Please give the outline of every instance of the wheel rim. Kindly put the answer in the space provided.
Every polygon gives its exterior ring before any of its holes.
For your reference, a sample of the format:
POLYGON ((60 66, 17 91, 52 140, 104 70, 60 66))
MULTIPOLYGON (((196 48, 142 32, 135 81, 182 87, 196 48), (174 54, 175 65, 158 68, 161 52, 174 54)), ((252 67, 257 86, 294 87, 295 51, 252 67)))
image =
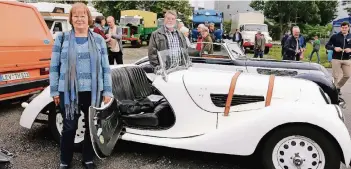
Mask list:
MULTIPOLYGON (((84 115, 82 111, 81 110, 81 115, 78 120, 78 126, 76 131, 76 135, 75 138, 74 143, 79 143, 83 141, 84 140, 85 128, 86 127, 84 121, 84 115)), ((57 113, 56 116, 56 127, 61 137, 62 134, 63 126, 63 118, 61 114, 62 113, 57 113)))
POLYGON ((275 168, 290 169, 324 169, 325 163, 325 156, 322 149, 317 143, 310 139, 306 137, 300 136, 291 136, 281 140, 281 141, 276 144, 273 150, 272 157, 273 163, 275 168))

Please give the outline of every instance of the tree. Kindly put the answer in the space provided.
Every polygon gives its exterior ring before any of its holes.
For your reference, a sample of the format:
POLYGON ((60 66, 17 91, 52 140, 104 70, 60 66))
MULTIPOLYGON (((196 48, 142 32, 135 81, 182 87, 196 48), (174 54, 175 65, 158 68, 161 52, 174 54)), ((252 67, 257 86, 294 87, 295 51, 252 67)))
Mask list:
POLYGON ((350 16, 351 12, 351 7, 349 7, 349 4, 351 4, 351 1, 343 0, 341 2, 342 7, 343 6, 344 6, 344 10, 346 10, 349 14, 350 16))
POLYGON ((336 1, 273 1, 269 0, 267 1, 253 1, 249 4, 254 10, 258 11, 262 11, 267 19, 270 19, 280 26, 280 31, 279 33, 282 37, 282 33, 290 29, 292 25, 298 25, 302 28, 305 24, 316 25, 325 25, 331 21, 336 17, 338 2, 336 1))
POLYGON ((183 17, 184 18, 180 18, 186 22, 190 15, 191 15, 192 11, 189 4, 189 1, 183 1, 185 0, 179 1, 144 1, 140 0, 134 1, 128 1, 124 0, 126 1, 97 1, 93 2, 95 8, 99 11, 105 16, 114 16, 116 19, 120 18, 120 11, 123 10, 130 10, 134 9, 141 10, 145 10, 157 13, 157 18, 163 17, 165 10, 173 10, 177 11, 179 15, 183 17))

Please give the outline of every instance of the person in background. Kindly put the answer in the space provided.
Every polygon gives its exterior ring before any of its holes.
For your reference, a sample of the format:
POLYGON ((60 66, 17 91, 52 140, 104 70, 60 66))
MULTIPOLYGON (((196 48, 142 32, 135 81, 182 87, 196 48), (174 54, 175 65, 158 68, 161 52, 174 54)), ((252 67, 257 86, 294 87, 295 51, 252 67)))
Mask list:
POLYGON ((148 50, 148 54, 149 60, 151 65, 155 67, 159 65, 159 59, 158 61, 157 51, 170 50, 171 52, 170 56, 171 61, 169 61, 173 64, 175 63, 179 64, 181 63, 182 49, 183 47, 186 51, 188 48, 187 43, 184 35, 176 29, 175 28, 177 16, 177 12, 170 10, 168 10, 164 15, 164 25, 153 32, 152 32, 149 43, 148 50))
POLYGON ((299 44, 300 30, 298 26, 294 26, 292 29, 292 36, 289 36, 285 42, 284 45, 284 53, 283 60, 296 60, 296 57, 300 57, 301 49, 300 50, 301 46, 299 44))
POLYGON ((233 35, 233 40, 232 38, 233 42, 237 42, 242 48, 243 46, 243 40, 242 35, 239 30, 240 29, 236 29, 236 30, 233 35))
POLYGON ((265 47, 265 38, 263 34, 262 35, 261 31, 257 31, 259 32, 255 35, 254 53, 254 58, 257 58, 259 56, 261 58, 263 58, 263 54, 265 47))
POLYGON ((207 27, 203 24, 199 24, 197 28, 198 36, 196 48, 197 51, 201 51, 202 47, 202 43, 203 39, 201 35, 201 32, 202 28, 207 27))
POLYGON ((282 36, 281 43, 281 56, 283 59, 284 53, 284 45, 289 36, 289 34, 287 31, 283 37, 282 36))
POLYGON ((107 23, 109 26, 108 30, 105 32, 107 32, 106 37, 112 39, 108 42, 109 52, 109 61, 110 65, 114 65, 114 61, 116 60, 117 64, 123 64, 123 54, 122 35, 122 29, 116 26, 114 17, 110 16, 108 17, 107 18, 107 23))
POLYGON ((177 26, 178 30, 180 31, 181 28, 184 27, 184 23, 183 22, 179 22, 177 26))
POLYGON ((315 53, 317 54, 318 62, 319 64, 320 62, 320 58, 319 51, 321 42, 320 41, 318 38, 317 34, 314 38, 313 47, 313 49, 309 57, 309 61, 311 62, 313 54, 315 53))
POLYGON ((203 27, 201 30, 201 36, 203 37, 201 54, 213 54, 213 42, 211 36, 209 32, 209 29, 207 27, 203 27))
POLYGON ((106 19, 102 16, 97 16, 95 19, 95 21, 93 31, 94 32, 101 35, 105 40, 107 42, 108 42, 112 39, 111 38, 107 38, 105 34, 105 32, 102 26, 103 19, 104 20, 106 19))
POLYGON ((345 22, 341 23, 341 30, 339 33, 333 34, 329 40, 326 45, 327 50, 333 50, 332 59, 332 73, 336 87, 339 92, 339 94, 341 94, 340 90, 344 85, 350 77, 351 73, 351 62, 350 58, 351 50, 351 35, 349 32, 350 26, 348 22, 345 22))
POLYGON ((183 33, 184 37, 185 35, 186 42, 189 48, 191 45, 189 38, 188 39, 189 33, 189 29, 184 26, 180 28, 180 32, 183 33))
MULTIPOLYGON (((85 119, 88 119, 89 106, 99 107, 102 101, 106 104, 110 101, 113 96, 112 91, 112 83, 110 71, 110 67, 108 63, 107 49, 106 44, 102 36, 93 32, 89 29, 89 25, 93 24, 92 17, 88 7, 82 2, 73 4, 69 14, 69 23, 72 25, 73 29, 58 35, 53 45, 51 58, 49 80, 50 78, 50 96, 53 98, 55 105, 60 107, 63 119, 63 127, 60 148, 61 153, 60 158, 60 169, 65 169, 69 168, 73 157, 74 145, 74 141, 79 118, 82 110, 85 119)), ((82 164, 87 169, 93 169, 95 166, 93 162, 94 152, 91 141, 89 127, 86 127, 84 137, 82 154, 83 158, 82 164)), ((85 126, 89 126, 89 120, 84 120, 85 126)))
POLYGON ((211 39, 212 37, 212 42, 215 42, 215 34, 214 36, 215 28, 215 24, 214 23, 210 23, 208 27, 209 32, 211 39))
POLYGON ((296 61, 301 61, 299 60, 304 58, 304 53, 306 50, 306 42, 304 37, 300 34, 299 35, 299 40, 300 50, 299 57, 296 57, 296 61))
POLYGON ((101 20, 101 25, 103 29, 105 34, 106 34, 106 29, 107 31, 108 27, 106 24, 106 18, 105 18, 101 20))

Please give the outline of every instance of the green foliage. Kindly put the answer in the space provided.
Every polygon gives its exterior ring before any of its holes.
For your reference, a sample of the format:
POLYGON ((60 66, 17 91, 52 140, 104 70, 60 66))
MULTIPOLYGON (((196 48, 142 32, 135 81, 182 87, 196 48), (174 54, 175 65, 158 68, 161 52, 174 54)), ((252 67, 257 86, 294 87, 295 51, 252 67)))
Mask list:
POLYGON ((174 10, 178 12, 178 18, 182 19, 185 23, 189 22, 187 18, 192 14, 192 11, 189 4, 189 1, 181 0, 183 1, 144 1, 140 0, 134 1, 129 1, 123 0, 125 1, 97 1, 93 2, 95 8, 99 11, 105 16, 114 16, 116 20, 117 18, 119 21, 120 15, 120 11, 123 10, 144 10, 153 12, 157 13, 157 18, 162 18, 166 10, 174 10))
POLYGON ((228 34, 230 34, 232 30, 231 29, 231 20, 227 21, 224 21, 223 25, 224 29, 224 31, 228 34))
POLYGON ((338 2, 336 1, 274 1, 270 0, 266 1, 259 1, 255 0, 250 3, 250 5, 254 10, 259 11, 263 11, 266 18, 271 20, 280 27, 280 33, 281 35, 285 32, 290 29, 292 25, 297 25, 302 26, 306 24, 313 25, 325 25, 332 21, 336 17, 338 2))
POLYGON ((320 38, 322 38, 329 37, 328 30, 330 33, 332 26, 333 25, 329 24, 325 26, 320 26, 318 25, 314 26, 307 24, 305 25, 304 25, 303 29, 303 33, 306 39, 306 40, 310 40, 311 39, 316 35, 320 38))

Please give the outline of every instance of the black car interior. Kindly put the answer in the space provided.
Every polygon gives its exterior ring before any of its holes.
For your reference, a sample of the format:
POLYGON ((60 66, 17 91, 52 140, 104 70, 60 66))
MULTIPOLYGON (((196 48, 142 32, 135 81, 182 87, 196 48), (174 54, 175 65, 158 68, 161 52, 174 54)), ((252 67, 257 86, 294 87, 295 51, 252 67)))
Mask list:
POLYGON ((114 96, 117 101, 117 105, 116 109, 121 114, 121 119, 125 125, 129 127, 144 128, 154 128, 159 129, 168 128, 172 126, 175 122, 175 116, 171 107, 165 98, 152 86, 151 81, 147 77, 145 71, 141 67, 135 66, 129 66, 111 70, 113 89, 112 89, 114 96))

